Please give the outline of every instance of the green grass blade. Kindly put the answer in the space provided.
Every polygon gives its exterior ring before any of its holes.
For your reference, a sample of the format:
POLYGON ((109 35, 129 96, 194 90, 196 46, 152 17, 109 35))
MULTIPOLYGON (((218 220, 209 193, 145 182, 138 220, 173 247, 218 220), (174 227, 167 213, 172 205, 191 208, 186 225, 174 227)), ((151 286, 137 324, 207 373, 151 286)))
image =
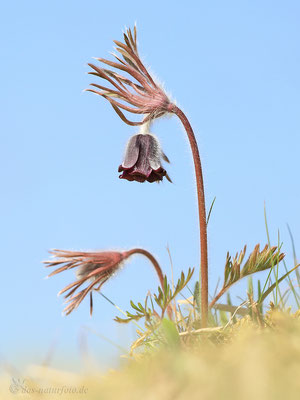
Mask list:
POLYGON ((163 318, 161 325, 162 329, 162 331, 167 342, 167 345, 171 347, 178 347, 180 344, 180 337, 175 324, 174 322, 166 318, 163 318))
MULTIPOLYGON (((288 277, 288 281, 290 289, 294 296, 295 302, 296 300, 297 308, 299 309, 300 307, 299 296, 296 291, 293 284, 291 279, 289 274, 288 277)), ((285 262, 283 259, 283 264, 286 272, 288 272, 288 270, 285 262)), ((294 271, 297 272, 297 271, 298 270, 294 271)))
MULTIPOLYGON (((126 317, 128 317, 127 313, 126 313, 112 301, 101 292, 98 292, 102 297, 112 305, 120 312, 126 317)), ((144 332, 144 329, 138 324, 134 321, 132 321, 134 324, 135 325, 143 332, 144 332)))
POLYGON ((216 198, 215 196, 211 204, 207 218, 206 224, 208 225, 208 224, 211 214, 216 198))
MULTIPOLYGON (((277 307, 278 303, 278 295, 279 293, 280 301, 282 301, 282 297, 281 293, 279 289, 278 280, 278 258, 276 264, 274 264, 273 259, 271 259, 272 265, 265 283, 263 291, 264 292, 268 281, 269 281, 272 272, 273 272, 275 280, 275 286, 276 290, 275 295, 273 291, 273 297, 274 303, 277 307), (275 270, 275 269, 275 265, 277 265, 277 274, 275 270)), ((270 238, 269 233, 267 218, 266 209, 266 205, 264 202, 264 215, 265 225, 268 243, 269 248, 271 248, 270 238)), ((279 242, 278 244, 278 248, 280 251, 281 246, 279 242)))
POLYGON ((276 286, 277 285, 283 280, 291 273, 297 269, 300 265, 299 263, 298 265, 297 265, 285 274, 274 283, 264 292, 259 300, 259 304, 263 301, 264 301, 267 296, 273 291, 276 286))
MULTIPOLYGON (((289 234, 291 240, 293 255, 294 261, 294 265, 297 265, 298 261, 297 262, 297 257, 295 247, 294 239, 290 228, 288 224, 287 225, 287 226, 289 234)), ((298 283, 298 286, 300 286, 300 274, 298 270, 295 271, 298 283)))

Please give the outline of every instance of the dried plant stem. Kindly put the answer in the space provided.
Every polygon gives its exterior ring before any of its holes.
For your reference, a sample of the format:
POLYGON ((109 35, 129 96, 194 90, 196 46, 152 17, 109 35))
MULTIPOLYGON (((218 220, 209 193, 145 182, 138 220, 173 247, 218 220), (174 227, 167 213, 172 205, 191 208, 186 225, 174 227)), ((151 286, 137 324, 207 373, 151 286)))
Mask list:
POLYGON ((171 105, 171 110, 170 111, 176 114, 181 121, 186 131, 189 141, 193 157, 195 169, 198 202, 200 237, 201 263, 200 271, 201 283, 201 303, 202 325, 203 329, 207 326, 208 306, 208 267, 207 244, 207 225, 206 218, 205 199, 203 178, 201 162, 197 142, 192 128, 185 114, 175 105, 171 105))

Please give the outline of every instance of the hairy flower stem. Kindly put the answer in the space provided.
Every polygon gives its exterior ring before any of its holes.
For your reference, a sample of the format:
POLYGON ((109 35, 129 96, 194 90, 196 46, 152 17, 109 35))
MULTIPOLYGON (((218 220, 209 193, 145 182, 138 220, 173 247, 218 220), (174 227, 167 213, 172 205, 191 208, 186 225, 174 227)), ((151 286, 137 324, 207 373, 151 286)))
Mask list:
POLYGON ((172 104, 169 111, 176 114, 181 121, 186 131, 189 141, 193 157, 195 169, 198 202, 200 237, 201 263, 200 268, 201 290, 201 312, 202 318, 201 322, 203 328, 207 327, 208 309, 208 267, 207 244, 207 225, 206 218, 205 199, 203 178, 201 162, 197 142, 192 128, 186 116, 176 105, 172 104))
MULTIPOLYGON (((143 249, 139 248, 135 248, 130 250, 126 252, 128 256, 135 254, 139 254, 143 255, 148 258, 154 267, 158 276, 162 290, 164 291, 164 276, 162 272, 162 270, 159 264, 153 255, 149 252, 143 249)), ((168 315, 171 320, 173 315, 171 306, 168 306, 167 309, 168 315)))
POLYGON ((159 264, 152 254, 145 250, 140 248, 134 248, 136 249, 132 249, 126 252, 128 256, 135 254, 139 254, 143 255, 148 258, 153 265, 155 269, 157 274, 162 288, 164 287, 164 277, 161 268, 159 264))
POLYGON ((215 304, 223 295, 229 288, 230 287, 224 287, 226 288, 222 288, 221 290, 215 297, 211 302, 209 305, 210 308, 212 308, 215 304))

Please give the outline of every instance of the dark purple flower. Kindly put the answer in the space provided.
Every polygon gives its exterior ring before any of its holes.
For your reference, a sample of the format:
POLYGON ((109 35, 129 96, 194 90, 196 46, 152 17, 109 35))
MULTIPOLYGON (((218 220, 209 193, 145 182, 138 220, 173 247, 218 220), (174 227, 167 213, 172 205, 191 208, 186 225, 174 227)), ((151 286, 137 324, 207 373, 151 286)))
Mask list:
POLYGON ((119 177, 122 179, 126 179, 130 181, 135 181, 142 182, 149 181, 147 182, 161 181, 164 176, 171 182, 171 180, 165 170, 161 165, 161 159, 163 159, 167 162, 169 162, 168 158, 163 152, 158 141, 154 135, 149 133, 145 134, 139 134, 132 136, 128 142, 123 163, 119 167, 118 172, 123 172, 119 177))

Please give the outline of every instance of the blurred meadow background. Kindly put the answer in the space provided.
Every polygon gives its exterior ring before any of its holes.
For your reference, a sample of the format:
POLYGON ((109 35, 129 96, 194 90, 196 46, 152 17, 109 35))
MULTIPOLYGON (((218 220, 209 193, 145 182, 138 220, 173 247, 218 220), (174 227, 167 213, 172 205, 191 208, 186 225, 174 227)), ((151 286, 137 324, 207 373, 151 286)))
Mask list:
MULTIPOLYGON (((63 1, 42 2, 30 1, 2 2, 0 6, 1 75, 1 207, 1 259, 2 269, 0 362, 21 371, 31 364, 40 365, 46 362, 53 367, 77 372, 82 370, 83 358, 88 355, 91 362, 103 371, 120 364, 120 359, 135 337, 135 326, 117 324, 112 320, 119 312, 99 295, 94 297, 94 315, 90 318, 87 300, 69 317, 61 317, 63 299, 56 297, 57 292, 75 279, 72 271, 44 280, 48 272, 40 262, 49 257, 48 250, 54 248, 81 250, 127 249, 138 246, 151 251, 158 259, 165 273, 172 274, 167 247, 172 255, 175 277, 190 267, 197 268, 192 283, 198 278, 199 265, 198 232, 194 171, 189 147, 179 120, 166 118, 154 123, 152 130, 159 138, 171 163, 166 168, 174 183, 144 184, 119 180, 117 169, 122 160, 125 143, 139 129, 126 126, 103 99, 82 91, 96 79, 86 74, 93 57, 108 57, 113 48, 113 39, 120 40, 124 29, 137 23, 139 50, 145 63, 187 114, 196 133, 203 165, 207 208, 216 197, 208 228, 209 258, 209 291, 213 295, 218 279, 222 279, 227 250, 233 255, 247 244, 249 252, 258 243, 268 243, 264 218, 264 202, 266 206, 271 244, 278 245, 278 231, 289 270, 294 264, 291 239, 287 227, 288 223, 293 235, 296 251, 300 252, 299 176, 300 116, 300 78, 299 27, 300 5, 299 1, 230 1, 144 2, 63 1)), ((149 290, 156 291, 158 281, 147 260, 136 257, 103 288, 103 293, 124 310, 129 309, 129 300, 142 301, 149 290)), ((239 304, 245 293, 247 282, 242 282, 231 288, 232 303, 239 304)), ((259 277, 263 282, 268 272, 261 272, 259 277)))

